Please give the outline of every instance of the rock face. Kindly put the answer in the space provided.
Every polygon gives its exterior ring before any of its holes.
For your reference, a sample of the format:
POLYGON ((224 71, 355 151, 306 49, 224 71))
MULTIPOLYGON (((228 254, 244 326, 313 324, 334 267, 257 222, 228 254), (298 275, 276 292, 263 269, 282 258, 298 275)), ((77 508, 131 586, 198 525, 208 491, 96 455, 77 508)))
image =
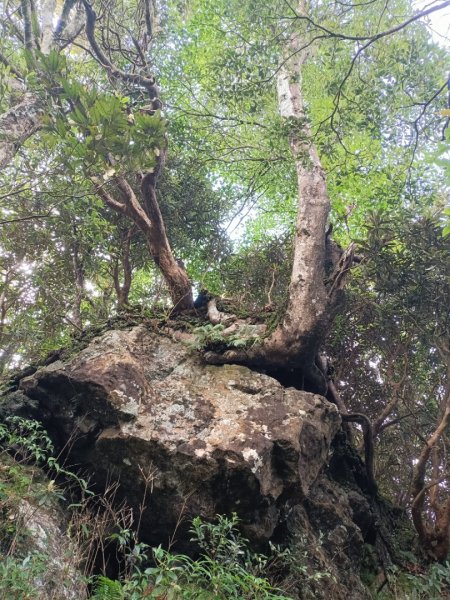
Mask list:
POLYGON ((78 569, 80 558, 76 552, 76 547, 64 532, 65 526, 64 519, 60 511, 48 506, 36 506, 23 498, 16 508, 15 520, 21 522, 23 539, 21 544, 27 544, 27 552, 41 557, 42 563, 40 571, 38 570, 32 579, 33 589, 33 599, 38 600, 85 600, 88 596, 87 586, 84 578, 78 569))
POLYGON ((85 600, 88 596, 87 581, 82 572, 84 558, 76 542, 68 533, 68 521, 57 499, 55 482, 50 480, 40 468, 26 464, 17 446, 13 449, 10 445, 8 454, 2 447, 0 456, 0 598, 7 600, 21 600, 27 598, 35 600, 85 600))
MULTIPOLYGON (((140 537, 149 544, 166 544, 174 533, 184 551, 190 540, 177 525, 182 517, 188 521, 195 514, 211 520, 217 514, 238 513, 247 537, 262 545, 281 532, 291 530, 294 522, 300 522, 304 531, 327 530, 334 550, 341 541, 348 550, 344 563, 348 572, 358 567, 363 541, 361 530, 352 520, 352 505, 346 496, 340 511, 333 505, 339 494, 324 483, 322 472, 326 466, 332 441, 340 426, 340 418, 335 407, 322 397, 290 388, 286 389, 273 378, 236 365, 208 366, 187 347, 167 336, 151 331, 141 325, 128 330, 112 330, 95 339, 75 357, 63 363, 58 361, 21 380, 20 389, 8 399, 11 405, 26 406, 27 416, 38 416, 57 445, 71 447, 70 461, 89 469, 97 483, 117 480, 128 503, 138 514, 144 498, 145 502, 140 515, 140 537), (326 523, 319 523, 324 510, 326 523)), ((364 598, 364 592, 354 573, 348 581, 353 589, 335 586, 333 598, 364 598)))

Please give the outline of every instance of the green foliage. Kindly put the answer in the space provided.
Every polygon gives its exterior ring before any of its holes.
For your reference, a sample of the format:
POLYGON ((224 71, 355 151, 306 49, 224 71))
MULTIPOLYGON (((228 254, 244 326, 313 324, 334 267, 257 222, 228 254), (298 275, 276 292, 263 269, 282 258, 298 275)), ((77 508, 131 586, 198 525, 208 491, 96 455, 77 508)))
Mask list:
POLYGON ((257 223, 249 224, 247 236, 242 242, 237 252, 232 255, 226 263, 222 271, 222 277, 228 294, 238 299, 246 306, 261 309, 268 305, 275 309, 281 310, 285 307, 289 283, 292 257, 292 232, 286 232, 282 229, 283 233, 272 234, 269 223, 264 220, 257 223))
POLYGON ((25 558, 5 557, 1 557, 0 564, 0 596, 5 600, 25 600, 39 597, 40 592, 39 581, 48 568, 48 557, 38 552, 29 554, 25 558))
MULTIPOLYGON (((38 422, 18 417, 9 417, 0 427, 0 596, 6 600, 21 600, 40 597, 43 589, 47 585, 44 581, 49 569, 49 563, 56 558, 50 559, 38 541, 34 539, 35 532, 28 530, 21 508, 30 506, 35 510, 44 505, 53 511, 60 510, 60 501, 64 501, 65 497, 54 481, 45 477, 43 471, 56 475, 60 474, 82 486, 82 491, 86 494, 86 482, 62 468, 53 456, 53 445, 45 431, 38 422)), ((57 576, 66 577, 65 573, 61 571, 57 576)))
MULTIPOLYGON (((445 396, 447 360, 446 339, 449 326, 448 299, 450 292, 448 273, 450 254, 449 238, 443 238, 441 228, 442 208, 440 202, 426 207, 417 204, 393 214, 389 211, 373 211, 367 215, 365 242, 360 242, 365 260, 353 274, 342 315, 336 322, 328 347, 336 372, 336 380, 341 382, 342 395, 350 410, 367 414, 374 422, 391 400, 392 409, 387 420, 393 424, 384 430, 377 445, 377 465, 380 487, 393 501, 407 503, 407 493, 413 473, 415 459, 421 452, 424 441, 433 431, 440 417, 445 396)), ((444 502, 448 491, 444 486, 438 488, 438 494, 444 502)), ((444 449, 442 454, 443 466, 447 460, 444 449)))
POLYGON ((54 464, 51 455, 54 449, 52 442, 40 423, 34 420, 26 419, 16 416, 7 417, 4 424, 0 424, 0 445, 5 449, 12 449, 26 461, 32 461, 41 466, 49 463, 54 464))
POLYGON ((165 145, 166 123, 159 110, 152 114, 143 114, 136 108, 136 112, 127 111, 129 99, 115 94, 96 92, 72 80, 61 79, 60 83, 65 91, 60 95, 60 99, 67 102, 70 110, 59 110, 56 117, 48 120, 48 143, 61 150, 65 167, 72 170, 83 169, 87 177, 99 177, 100 172, 104 181, 111 179, 116 174, 124 174, 138 170, 150 171, 156 167, 157 158, 165 145))
POLYGON ((326 557, 327 555, 326 540, 320 531, 317 537, 309 534, 300 529, 291 537, 288 549, 284 553, 282 563, 284 570, 283 582, 285 587, 296 591, 301 600, 314 600, 321 597, 334 597, 334 587, 337 583, 338 577, 338 568, 334 568, 326 557))
POLYGON ((17 416, 7 417, 4 423, 0 423, 0 451, 6 461, 7 455, 12 455, 14 459, 13 463, 6 462, 0 477, 0 501, 9 504, 22 497, 27 496, 33 497, 37 505, 52 504, 59 500, 65 500, 63 493, 55 484, 54 480, 41 484, 37 481, 33 486, 34 471, 24 467, 28 465, 43 468, 53 477, 64 476, 67 480, 75 483, 83 495, 92 495, 85 480, 60 465, 57 459, 53 456, 54 447, 48 435, 39 422, 17 416))
POLYGON ((103 576, 98 576, 95 581, 95 591, 93 595, 91 595, 91 600, 125 600, 125 593, 123 589, 122 584, 118 581, 112 580, 108 578, 103 576))
MULTIPOLYGON (((216 524, 207 523, 196 517, 192 523, 193 541, 201 547, 202 554, 196 561, 185 555, 173 554, 160 547, 152 548, 152 559, 154 566, 145 568, 141 566, 145 557, 141 555, 136 561, 134 571, 129 579, 120 583, 103 578, 97 579, 93 599, 102 600, 110 590, 112 594, 111 598, 127 600, 139 600, 144 597, 157 599, 163 597, 171 600, 188 599, 210 600, 214 599, 259 600, 269 600, 277 598, 290 599, 270 584, 266 577, 270 570, 271 559, 265 556, 253 553, 249 550, 247 540, 241 536, 237 529, 238 519, 234 514, 231 519, 220 515, 216 524)), ((129 538, 126 534, 120 541, 125 544, 129 538)))
POLYGON ((416 574, 405 572, 394 566, 390 569, 389 576, 389 584, 376 596, 382 600, 441 600, 450 597, 450 564, 448 561, 444 564, 434 563, 428 566, 422 573, 416 574))
MULTIPOLYGON (((75 45, 45 53, 25 50, 7 20, 1 19, 1 51, 24 76, 27 87, 46 102, 46 128, 21 148, 17 161, 0 175, 5 207, 0 204, 0 219, 20 220, 0 227, 0 294, 7 294, 7 316, 0 335, 0 372, 26 361, 34 361, 67 342, 74 327, 75 281, 73 267, 74 248, 77 242, 86 284, 81 305, 82 326, 99 323, 115 313, 116 305, 112 274, 123 255, 119 241, 127 219, 118 219, 93 193, 93 180, 113 193, 116 175, 127 175, 137 191, 140 172, 154 168, 161 149, 168 147, 167 163, 159 183, 159 199, 172 247, 185 262, 192 281, 219 294, 232 295, 248 306, 261 308, 270 303, 281 310, 285 305, 291 262, 291 248, 298 200, 297 179, 286 128, 278 113, 275 88, 283 42, 290 27, 302 29, 304 22, 290 18, 288 4, 275 0, 259 5, 252 1, 169 1, 160 8, 160 27, 152 42, 151 57, 164 102, 163 113, 147 114, 148 99, 142 87, 112 78, 86 51, 75 45), (44 219, 19 221, 33 214, 50 215, 44 219), (7 272, 8 284, 1 282, 7 272)), ((446 68, 445 54, 432 40, 420 21, 369 47, 360 57, 344 87, 331 123, 337 90, 351 63, 354 47, 342 39, 319 37, 302 75, 308 118, 327 176, 336 234, 344 244, 355 238, 364 239, 367 213, 375 207, 390 211, 410 201, 404 181, 428 195, 442 189, 447 143, 438 141, 442 130, 438 109, 444 108, 444 94, 434 97, 446 68), (421 105, 433 97, 418 126, 427 134, 411 145, 421 105)), ((386 8, 378 0, 367 6, 352 5, 344 15, 341 5, 327 1, 309 5, 313 20, 347 36, 365 36, 398 23, 398 16, 412 11, 409 1, 397 0, 386 8)), ((166 302, 167 292, 155 274, 144 240, 136 234, 131 249, 133 275, 144 269, 151 280, 147 288, 139 274, 131 292, 132 302, 166 302)), ((109 22, 125 27, 136 40, 142 40, 141 4, 112 2, 109 22)), ((11 69, 3 63, 0 67, 0 103, 6 109, 18 101, 11 86, 11 69)), ((126 73, 136 72, 136 66, 117 50, 106 25, 104 33, 111 46, 111 58, 126 73)), ((444 213, 441 225, 447 232, 444 213)))
MULTIPOLYGON (((20 9, 11 18, 0 17, 0 98, 1 112, 18 105, 24 91, 15 89, 12 66, 22 72, 19 84, 45 102, 45 129, 21 146, 15 160, 0 173, 0 268, 0 373, 67 344, 73 331, 107 322, 117 311, 114 274, 123 280, 124 241, 130 224, 107 208, 94 193, 98 184, 119 199, 117 176, 127 176, 138 195, 141 173, 155 168, 163 150, 168 149, 167 163, 159 183, 159 200, 174 253, 184 260, 194 284, 234 298, 247 309, 275 307, 273 326, 285 307, 292 260, 292 240, 297 224, 298 180, 288 138, 308 124, 327 175, 335 237, 344 245, 357 239, 362 261, 353 278, 328 345, 348 407, 376 419, 396 393, 399 401, 377 446, 377 469, 382 475, 382 489, 397 500, 409 487, 414 459, 440 413, 445 380, 444 341, 448 328, 448 269, 449 211, 440 207, 447 191, 449 127, 442 141, 446 95, 438 92, 447 76, 447 53, 435 43, 422 19, 370 45, 353 61, 358 41, 397 26, 417 9, 410 0, 345 4, 326 0, 308 4, 312 22, 297 18, 286 2, 245 0, 169 0, 158 4, 158 28, 145 54, 162 89, 163 110, 149 115, 144 88, 114 77, 80 45, 70 44, 60 51, 23 50, 20 9), (283 61, 283 46, 293 30, 315 46, 301 72, 307 120, 284 123, 277 111, 276 81, 283 61), (77 280, 77 269, 84 276, 81 285, 77 280)), ((142 40, 142 3, 111 1, 106 12, 99 12, 98 42, 108 45, 108 57, 125 73, 138 73, 134 43, 142 40), (130 36, 118 50, 113 28, 130 36)), ((151 261, 143 237, 131 231, 130 259, 133 281, 128 302, 157 305, 167 315, 168 292, 151 261)), ((65 476, 36 427, 13 421, 0 429, 4 448, 65 476)), ((246 347, 261 340, 251 330, 225 336, 223 326, 208 325, 196 329, 196 348, 246 347)), ((19 494, 29 486, 26 472, 10 467, 4 473, 19 494)), ((441 465, 449 464, 445 446, 439 450, 441 465)), ((160 554, 161 565, 171 559, 160 554)), ((144 308, 135 317, 148 315, 144 308)))
POLYGON ((225 328, 223 324, 219 324, 213 325, 209 323, 208 324, 194 328, 194 332, 196 337, 194 342, 193 347, 197 349, 203 349, 212 345, 214 346, 226 343, 223 334, 225 328))

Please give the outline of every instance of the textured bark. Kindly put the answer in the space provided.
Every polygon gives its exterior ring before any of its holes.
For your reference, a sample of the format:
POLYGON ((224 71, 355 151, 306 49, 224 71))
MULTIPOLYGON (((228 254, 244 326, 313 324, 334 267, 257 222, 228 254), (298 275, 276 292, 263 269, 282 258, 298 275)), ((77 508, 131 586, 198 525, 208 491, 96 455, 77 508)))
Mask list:
POLYGON ((149 174, 143 177, 141 188, 141 198, 139 199, 125 178, 120 176, 113 179, 121 193, 121 201, 114 198, 100 186, 96 186, 97 192, 107 205, 131 219, 142 232, 146 240, 151 255, 166 281, 173 304, 175 312, 193 308, 192 286, 185 269, 175 260, 166 232, 156 195, 154 184, 154 174, 149 174))
POLYGON ((14 268, 10 268, 5 273, 0 286, 0 369, 0 377, 11 360, 16 350, 17 344, 14 340, 12 342, 10 333, 8 330, 8 314, 15 304, 8 298, 10 290, 10 285, 14 276, 14 268))
POLYGON ((132 265, 130 257, 131 243, 131 239, 135 230, 134 226, 132 226, 121 239, 121 257, 117 257, 113 272, 113 280, 119 308, 122 308, 128 304, 129 300, 129 293, 131 288, 132 278, 132 265), (119 259, 121 264, 123 273, 123 282, 121 283, 120 278, 119 259))
POLYGON ((295 160, 298 183, 298 207, 294 248, 294 254, 289 293, 289 302, 284 321, 272 337, 270 343, 276 352, 288 353, 299 356, 312 356, 314 360, 326 330, 328 310, 328 295, 325 286, 325 252, 326 228, 330 207, 324 172, 316 149, 313 143, 310 129, 305 115, 302 85, 302 67, 307 59, 307 52, 301 49, 301 40, 298 32, 293 32, 286 45, 285 54, 289 56, 279 74, 278 81, 278 100, 280 113, 290 124, 291 132, 289 138, 290 146, 295 160))
POLYGON ((53 41, 53 21, 54 13, 56 5, 56 0, 43 0, 41 8, 41 50, 45 55, 50 51, 53 41))
POLYGON ((169 292, 174 305, 174 310, 179 311, 193 308, 193 303, 192 286, 186 271, 175 259, 168 240, 163 219, 160 210, 156 194, 153 174, 149 174, 144 177, 141 186, 141 190, 147 214, 151 223, 151 229, 146 237, 151 255, 164 276, 169 288, 169 292))
POLYGON ((32 22, 34 17, 34 22, 36 23, 34 8, 34 5, 27 0, 21 0, 21 10, 23 21, 23 29, 25 46, 27 50, 32 51, 35 46, 35 37, 33 31, 33 26, 32 22))
POLYGON ((5 345, 6 341, 6 337, 5 331, 7 327, 7 318, 8 312, 11 306, 8 302, 7 294, 9 290, 9 288, 11 277, 13 271, 10 268, 5 274, 1 283, 0 302, 0 347, 3 351, 2 357, 4 357, 6 350, 5 345))
POLYGON ((80 248, 80 241, 78 237, 76 224, 72 224, 73 237, 72 250, 72 262, 74 286, 74 296, 72 308, 73 315, 72 316, 72 321, 76 328, 81 330, 83 325, 82 320, 81 306, 85 293, 85 280, 83 263, 80 248))

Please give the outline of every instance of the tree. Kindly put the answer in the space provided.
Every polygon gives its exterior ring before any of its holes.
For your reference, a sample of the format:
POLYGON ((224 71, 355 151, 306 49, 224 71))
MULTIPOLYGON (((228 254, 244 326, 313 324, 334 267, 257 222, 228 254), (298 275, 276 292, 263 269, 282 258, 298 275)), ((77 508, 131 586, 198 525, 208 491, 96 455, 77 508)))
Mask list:
POLYGON ((375 473, 383 492, 397 503, 410 507, 422 547, 428 557, 444 561, 449 552, 448 451, 445 431, 449 423, 448 366, 449 362, 448 339, 449 316, 446 299, 449 295, 448 268, 450 249, 448 242, 442 235, 442 205, 425 207, 418 205, 397 211, 395 215, 380 211, 372 214, 367 224, 369 233, 364 251, 366 260, 353 279, 347 301, 351 307, 351 320, 345 324, 345 334, 338 326, 327 350, 332 356, 343 399, 352 412, 363 412, 369 416, 373 425, 372 434, 377 456, 375 473))

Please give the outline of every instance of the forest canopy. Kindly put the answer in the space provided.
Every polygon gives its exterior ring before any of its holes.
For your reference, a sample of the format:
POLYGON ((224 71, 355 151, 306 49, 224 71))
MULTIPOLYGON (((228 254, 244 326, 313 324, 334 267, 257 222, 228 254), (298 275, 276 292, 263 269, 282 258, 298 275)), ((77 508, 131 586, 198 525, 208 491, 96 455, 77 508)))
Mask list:
MULTIPOLYGON (((448 204, 450 92, 448 73, 448 40, 433 36, 430 18, 448 14, 449 1, 420 4, 406 0, 332 1, 238 0, 12 0, 0 2, 0 374, 42 359, 88 328, 94 328, 121 313, 169 317, 195 310, 194 297, 204 289, 208 298, 227 299, 245 315, 271 315, 265 332, 253 345, 204 355, 211 363, 233 362, 279 372, 287 381, 300 372, 311 388, 337 403, 342 414, 356 414, 375 450, 374 477, 380 490, 398 504, 409 507, 423 548, 433 558, 444 559, 449 552, 450 518, 448 455, 448 427, 450 419, 449 276, 450 211, 448 204)), ((362 430, 354 428, 352 436, 362 437, 362 430)))

